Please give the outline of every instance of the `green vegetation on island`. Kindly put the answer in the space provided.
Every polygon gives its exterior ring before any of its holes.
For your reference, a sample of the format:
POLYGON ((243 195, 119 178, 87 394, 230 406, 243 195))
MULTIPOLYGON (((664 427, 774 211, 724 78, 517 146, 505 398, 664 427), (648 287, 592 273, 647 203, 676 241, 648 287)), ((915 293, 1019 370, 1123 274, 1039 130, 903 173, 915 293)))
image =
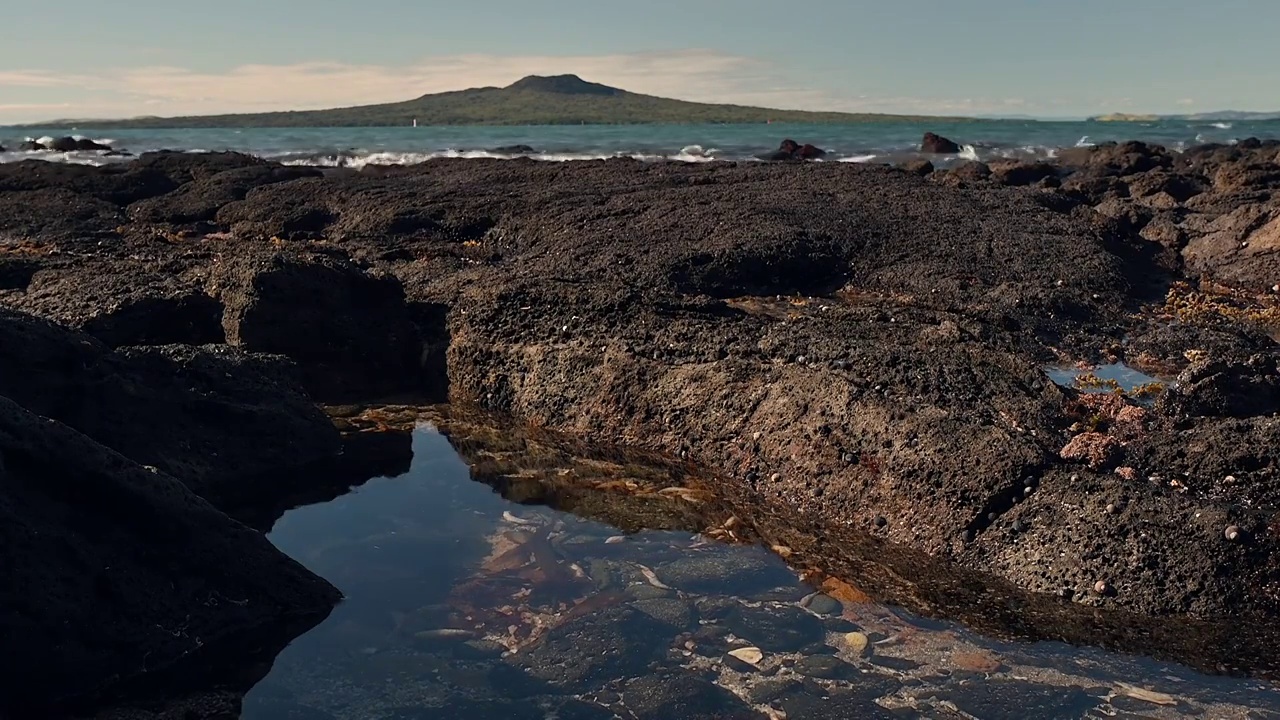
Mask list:
POLYGON ((101 128, 343 127, 367 127, 421 125, 565 125, 588 124, 710 124, 799 123, 842 124, 866 122, 964 120, 960 118, 783 110, 734 105, 698 103, 639 94, 583 80, 573 74, 549 77, 530 76, 504 88, 488 87, 432 94, 402 102, 321 110, 162 118, 151 117, 111 120, 61 120, 27 127, 56 128, 87 126, 101 128))

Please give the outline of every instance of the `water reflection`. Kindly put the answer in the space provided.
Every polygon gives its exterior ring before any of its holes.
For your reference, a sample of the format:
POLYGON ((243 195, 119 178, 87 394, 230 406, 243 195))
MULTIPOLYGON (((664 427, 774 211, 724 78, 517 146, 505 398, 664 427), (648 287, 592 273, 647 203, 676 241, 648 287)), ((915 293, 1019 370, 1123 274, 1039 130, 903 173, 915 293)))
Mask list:
POLYGON ((689 528, 712 529, 730 540, 738 529, 706 492, 676 484, 672 468, 572 457, 491 433, 446 436, 428 427, 414 431, 412 468, 401 477, 374 479, 340 498, 286 512, 269 535, 279 547, 338 586, 349 597, 326 622, 292 644, 245 700, 243 718, 312 720, 458 718, 895 718, 1270 717, 1262 709, 1280 707, 1280 693, 1264 682, 1204 676, 1177 665, 1061 644, 1004 642, 870 601, 852 586, 831 580, 819 594, 771 551, 721 542, 689 528), (630 532, 555 509, 511 502, 472 476, 524 502, 571 506, 636 530, 638 516, 667 529, 630 532))

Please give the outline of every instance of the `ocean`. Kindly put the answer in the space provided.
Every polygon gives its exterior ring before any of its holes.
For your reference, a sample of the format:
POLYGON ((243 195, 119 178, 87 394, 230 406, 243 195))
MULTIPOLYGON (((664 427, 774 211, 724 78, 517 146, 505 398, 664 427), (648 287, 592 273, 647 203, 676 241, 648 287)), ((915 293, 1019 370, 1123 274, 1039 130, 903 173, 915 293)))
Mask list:
POLYGON ((128 157, 105 156, 100 152, 57 153, 16 151, 25 138, 71 135, 92 138, 134 154, 161 149, 192 151, 236 150, 288 163, 359 167, 368 164, 410 164, 438 157, 527 157, 557 161, 629 157, 646 160, 674 159, 688 161, 751 160, 775 150, 785 137, 827 149, 829 161, 892 163, 913 157, 926 130, 949 137, 966 148, 959 156, 941 159, 942 165, 962 159, 1051 158, 1059 149, 1108 141, 1140 140, 1161 144, 1176 150, 1202 143, 1230 143, 1247 137, 1280 138, 1280 121, 1190 122, 1185 120, 1144 123, 1125 122, 1000 120, 920 123, 893 122, 844 125, 772 124, 734 125, 535 126, 491 127, 471 126, 368 128, 257 128, 177 130, 98 130, 88 127, 67 131, 0 128, 0 163, 37 157, 55 161, 97 164, 128 161, 128 157))

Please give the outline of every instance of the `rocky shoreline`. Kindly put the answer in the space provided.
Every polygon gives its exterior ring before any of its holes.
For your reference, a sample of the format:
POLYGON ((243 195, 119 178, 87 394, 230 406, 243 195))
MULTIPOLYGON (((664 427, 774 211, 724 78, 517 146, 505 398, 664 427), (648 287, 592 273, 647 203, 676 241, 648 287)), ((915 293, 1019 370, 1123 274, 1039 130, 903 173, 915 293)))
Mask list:
MULTIPOLYGON (((1055 163, 973 163, 941 171, 922 161, 903 168, 827 163, 771 164, 435 160, 415 167, 291 168, 236 154, 155 153, 104 168, 25 161, 0 166, 0 389, 5 404, 0 507, 32 529, 3 543, 41 572, 0 603, 0 622, 37 645, 108 649, 142 608, 154 624, 183 619, 192 588, 239 593, 267 614, 242 618, 240 605, 201 607, 229 646, 273 621, 290 628, 319 621, 337 594, 228 515, 261 529, 284 498, 304 494, 296 470, 341 458, 342 439, 314 403, 368 403, 395 398, 476 406, 592 443, 624 445, 699 464, 721 477, 717 489, 759 538, 780 545, 825 536, 816 553, 832 570, 852 566, 843 548, 865 542, 888 557, 919 557, 957 571, 989 575, 1046 608, 1109 609, 1135 617, 1247 622, 1274 619, 1280 607, 1280 396, 1276 344, 1280 329, 1280 143, 1252 141, 1174 153, 1138 142, 1064 151, 1055 163), (1045 368, 1114 361, 1174 380, 1156 394, 1092 394, 1052 383, 1045 368), (91 588, 65 592, 94 610, 77 614, 28 591, 70 574, 116 598, 106 611, 91 588), (96 515, 81 473, 90 472, 138 506, 96 515), (148 532, 186 542, 204 554, 170 561, 135 550, 148 532), (164 602, 151 607, 90 568, 88 549, 120 558, 121 583, 164 602), (146 585, 156 562, 191 583, 175 596, 146 585), (84 617, 83 634, 65 638, 55 619, 84 617), (164 516, 154 532, 123 517, 164 516), (62 551, 33 539, 39 534, 69 538, 62 551), (198 577, 244 554, 216 581, 198 577), (51 482, 46 467, 79 469, 51 482)), ((62 696, 72 703, 123 681, 86 650, 62 696)), ((139 646, 139 675, 182 661, 193 649, 175 644, 159 655, 139 646)), ((39 703, 30 681, 5 679, 0 691, 15 713, 39 703)), ((29 663, 34 674, 60 666, 51 658, 29 663)))

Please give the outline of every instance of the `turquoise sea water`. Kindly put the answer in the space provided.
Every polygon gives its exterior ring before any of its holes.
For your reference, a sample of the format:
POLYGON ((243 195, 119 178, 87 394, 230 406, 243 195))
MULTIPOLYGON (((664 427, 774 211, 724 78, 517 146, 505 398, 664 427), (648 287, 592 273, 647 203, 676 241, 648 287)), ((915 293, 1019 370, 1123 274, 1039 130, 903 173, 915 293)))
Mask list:
MULTIPOLYGON (((750 159, 773 151, 785 137, 829 150, 829 159, 862 162, 896 162, 912 155, 925 131, 937 132, 966 146, 964 157, 987 159, 994 157, 1047 157, 1062 148, 1114 140, 1145 140, 1177 149, 1200 143, 1228 143, 1249 137, 1280 138, 1280 121, 1112 123, 1005 120, 988 121, 830 125, 769 124, 737 125, 570 126, 337 128, 260 128, 180 130, 97 130, 90 127, 78 128, 69 134, 109 141, 113 147, 135 153, 159 149, 196 150, 234 150, 292 162, 345 165, 413 163, 440 156, 505 157, 524 155, 550 160, 589 159, 626 156, 648 159, 672 158, 692 161, 750 159)), ((1 162, 37 157, 53 160, 99 163, 128 159, 102 157, 100 153, 28 153, 15 151, 25 137, 68 135, 67 131, 0 129, 1 162)))

